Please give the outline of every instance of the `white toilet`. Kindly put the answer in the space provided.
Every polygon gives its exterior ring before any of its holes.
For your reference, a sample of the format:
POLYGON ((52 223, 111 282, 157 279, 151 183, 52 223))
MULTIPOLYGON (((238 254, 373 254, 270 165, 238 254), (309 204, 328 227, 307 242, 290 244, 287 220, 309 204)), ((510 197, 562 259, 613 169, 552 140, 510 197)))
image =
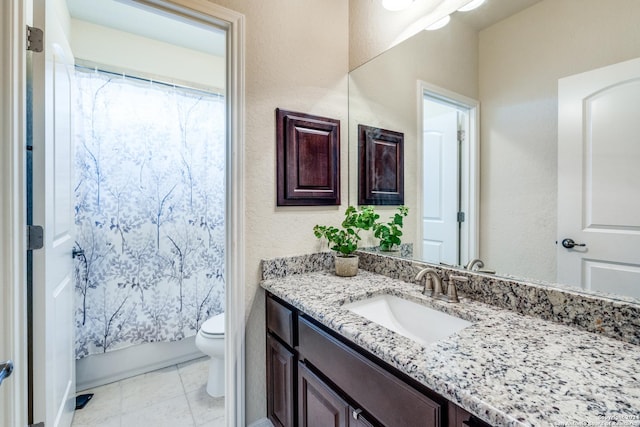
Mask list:
POLYGON ((198 349, 210 357, 209 376, 207 386, 207 393, 214 397, 224 396, 225 382, 224 354, 225 350, 224 336, 225 330, 225 314, 221 313, 206 320, 202 325, 196 336, 195 342, 198 349))

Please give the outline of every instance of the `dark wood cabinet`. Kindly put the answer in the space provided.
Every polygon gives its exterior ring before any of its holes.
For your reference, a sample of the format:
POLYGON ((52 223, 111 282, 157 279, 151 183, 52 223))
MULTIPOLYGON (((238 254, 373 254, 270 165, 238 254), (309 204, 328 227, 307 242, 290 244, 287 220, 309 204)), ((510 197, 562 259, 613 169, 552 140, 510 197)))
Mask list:
POLYGON ((340 205, 340 120, 284 110, 276 109, 277 153, 277 206, 340 205))
POLYGON ((374 424, 370 422, 362 415, 357 413, 358 412, 353 413, 353 408, 351 408, 352 414, 354 414, 352 418, 350 418, 350 427, 374 427, 374 424))
POLYGON ((353 407, 332 388, 302 362, 298 362, 298 375, 299 381, 298 385, 299 395, 298 401, 299 415, 299 426, 304 427, 376 427, 372 422, 368 421, 362 410, 353 407))
POLYGON ((450 402, 449 403, 449 420, 448 427, 491 427, 491 426, 478 418, 469 413, 463 409, 450 402))
POLYGON ((325 332, 320 327, 301 317, 298 322, 299 334, 299 356, 315 367, 347 395, 351 397, 363 408, 383 425, 389 426, 436 427, 441 425, 441 404, 426 396, 378 365, 325 332))
POLYGON ((272 423, 277 427, 293 427, 295 424, 294 403, 295 365, 296 363, 294 353, 290 351, 274 337, 268 333, 267 338, 267 406, 268 416, 272 423))
POLYGON ((267 329, 272 335, 277 337, 290 348, 294 348, 296 341, 295 342, 296 334, 294 328, 296 323, 294 319, 295 312, 290 308, 277 301, 272 298, 267 298, 266 307, 266 319, 267 329))
POLYGON ((298 400, 298 418, 300 427, 348 427, 350 408, 349 404, 335 392, 316 375, 306 367, 304 363, 299 362, 298 367, 298 391, 299 395, 298 400))
POLYGON ((403 133, 362 125, 358 125, 358 205, 404 205, 404 170, 403 147, 404 137, 403 133))
POLYGON ((297 354, 295 349, 296 341, 296 319, 297 313, 293 308, 269 296, 266 302, 266 316, 267 336, 266 340, 267 388, 267 414, 269 419, 275 427, 293 427, 297 425, 296 415, 297 389, 297 354))
POLYGON ((423 427, 487 427, 488 425, 431 390, 345 339, 337 335, 287 304, 267 293, 267 397, 268 417, 275 426, 326 427, 391 427, 400 426, 423 427))

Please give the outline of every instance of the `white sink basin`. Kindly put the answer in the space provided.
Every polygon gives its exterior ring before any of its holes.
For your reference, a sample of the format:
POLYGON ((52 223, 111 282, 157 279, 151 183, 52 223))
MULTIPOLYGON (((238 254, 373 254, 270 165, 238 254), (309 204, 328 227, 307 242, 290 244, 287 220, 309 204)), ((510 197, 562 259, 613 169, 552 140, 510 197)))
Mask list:
POLYGON ((447 337, 473 324, 472 323, 454 316, 432 309, 414 302, 390 295, 382 295, 346 304, 342 307, 348 310, 404 336, 426 345, 447 337))

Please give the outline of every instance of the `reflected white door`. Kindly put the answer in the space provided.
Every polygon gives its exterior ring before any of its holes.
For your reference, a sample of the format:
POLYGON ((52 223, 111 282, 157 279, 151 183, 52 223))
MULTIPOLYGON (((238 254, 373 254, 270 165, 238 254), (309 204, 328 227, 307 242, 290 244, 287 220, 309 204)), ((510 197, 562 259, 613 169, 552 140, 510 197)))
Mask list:
POLYGON ((423 157, 423 214, 422 259, 429 262, 437 263, 441 262, 454 265, 458 264, 458 247, 459 243, 457 215, 459 200, 459 170, 457 132, 458 128, 458 112, 455 108, 447 106, 425 99, 424 104, 423 157))
POLYGON ((44 52, 33 55, 33 223, 44 227, 44 248, 33 252, 33 317, 34 339, 33 353, 34 361, 33 381, 34 399, 34 422, 44 421, 47 427, 70 427, 75 405, 75 372, 73 311, 74 285, 71 254, 74 241, 74 220, 72 183, 73 175, 71 110, 72 106, 71 99, 73 68, 73 57, 63 31, 56 17, 55 2, 38 0, 34 2, 34 25, 43 30, 45 43, 44 52))
POLYGON ((559 80, 558 219, 558 282, 577 285, 586 289, 640 297, 640 59, 636 59, 559 80), (568 249, 561 244, 567 237, 583 245, 568 249))

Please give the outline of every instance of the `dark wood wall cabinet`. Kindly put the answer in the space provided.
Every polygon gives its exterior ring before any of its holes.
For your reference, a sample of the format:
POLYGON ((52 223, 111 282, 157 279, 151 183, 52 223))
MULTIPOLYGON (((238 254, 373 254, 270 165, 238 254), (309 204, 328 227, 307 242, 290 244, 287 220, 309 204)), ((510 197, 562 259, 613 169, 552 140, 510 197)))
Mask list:
POLYGON ((378 427, 382 426, 431 427, 462 427, 466 426, 487 427, 485 423, 421 384, 320 324, 267 292, 267 407, 269 420, 277 427, 378 427))
POLYGON ((277 171, 277 206, 340 205, 340 120, 276 109, 277 171))
POLYGON ((404 137, 402 133, 368 126, 358 125, 358 180, 359 184, 358 201, 359 205, 404 205, 404 170, 403 147, 404 137))

